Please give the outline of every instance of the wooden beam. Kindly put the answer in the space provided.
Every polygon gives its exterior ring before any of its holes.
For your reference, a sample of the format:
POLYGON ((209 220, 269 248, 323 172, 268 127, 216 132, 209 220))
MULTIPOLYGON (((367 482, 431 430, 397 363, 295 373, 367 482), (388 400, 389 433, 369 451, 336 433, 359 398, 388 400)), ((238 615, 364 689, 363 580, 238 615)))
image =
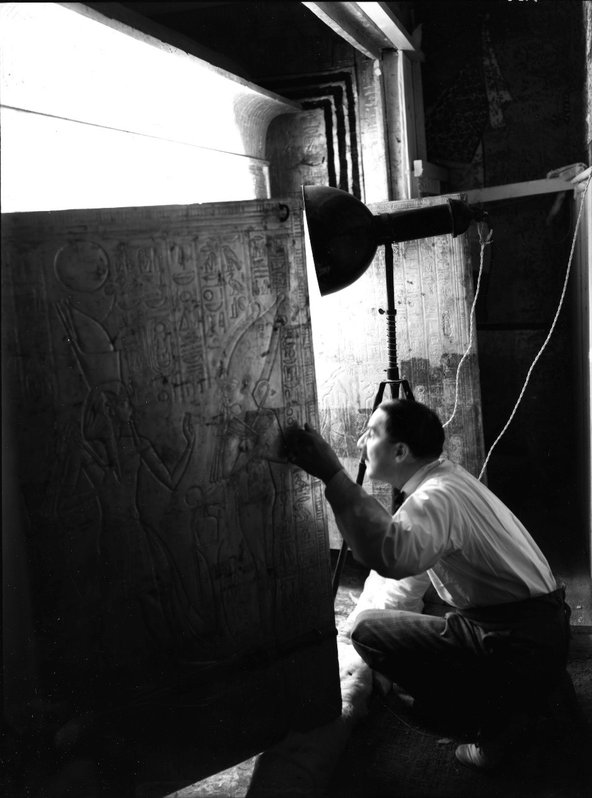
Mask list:
POLYGON ((400 79, 400 61, 402 54, 393 49, 383 52, 382 67, 382 90, 384 99, 385 123, 385 138, 388 162, 389 200, 404 200, 410 197, 408 176, 408 138, 403 109, 404 103, 404 90, 403 83, 400 79))
POLYGON ((575 187, 573 182, 557 178, 544 179, 469 190, 468 192, 458 191, 466 197, 466 201, 470 204, 494 202, 523 197, 568 191, 573 191, 575 187))
MULTIPOLYGON (((359 3, 352 3, 347 5, 357 5, 364 14, 375 23, 388 39, 391 47, 400 50, 408 51, 414 53, 420 53, 419 48, 411 35, 386 2, 361 2, 359 3)), ((338 5, 335 2, 331 5, 338 5)))
POLYGON ((400 95, 402 102, 402 126, 405 132, 402 141, 404 152, 403 162, 404 168, 404 176, 406 188, 405 193, 406 198, 418 197, 417 182, 413 179, 412 166, 414 159, 423 157, 423 153, 418 153, 416 146, 416 129, 415 96, 413 80, 412 64, 406 52, 398 52, 399 68, 400 95))
POLYGON ((119 4, 95 4, 105 8, 105 14, 85 3, 15 3, 10 5, 9 16, 0 27, 0 46, 4 68, 0 85, 2 105, 17 111, 148 137, 264 160, 267 128, 275 116, 300 111, 300 104, 262 88, 131 25, 136 16, 129 12, 129 23, 109 15, 111 10, 118 11, 119 4), (55 26, 57 32, 50 37, 18 36, 21 30, 49 30, 55 26), (205 124, 195 108, 212 108, 216 123, 205 124), (71 69, 75 46, 79 48, 76 58, 76 69, 71 69), (134 70, 124 68, 131 58, 134 64, 134 70))
POLYGON ((374 59, 380 58, 381 50, 393 47, 388 38, 357 8, 358 3, 338 2, 301 2, 307 8, 326 24, 338 35, 367 57, 374 59))

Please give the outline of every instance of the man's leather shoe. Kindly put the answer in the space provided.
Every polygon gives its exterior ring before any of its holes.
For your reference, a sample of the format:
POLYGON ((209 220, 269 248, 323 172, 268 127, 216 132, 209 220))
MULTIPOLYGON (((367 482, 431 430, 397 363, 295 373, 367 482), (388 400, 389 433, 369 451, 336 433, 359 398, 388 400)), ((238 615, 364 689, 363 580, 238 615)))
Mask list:
POLYGON ((503 757, 502 752, 495 747, 491 747, 484 748, 479 745, 472 743, 458 745, 455 751, 455 755, 458 761, 465 766, 486 770, 494 769, 500 762, 503 757))

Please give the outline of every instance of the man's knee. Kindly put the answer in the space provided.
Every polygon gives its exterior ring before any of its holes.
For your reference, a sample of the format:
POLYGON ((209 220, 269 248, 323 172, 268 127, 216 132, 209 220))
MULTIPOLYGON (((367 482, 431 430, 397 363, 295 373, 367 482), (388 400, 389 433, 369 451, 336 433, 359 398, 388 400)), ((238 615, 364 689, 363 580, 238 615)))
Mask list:
POLYGON ((360 613, 355 622, 350 635, 351 640, 354 645, 368 646, 372 647, 372 644, 376 642, 378 625, 383 621, 382 614, 385 611, 369 610, 365 610, 360 613))
POLYGON ((360 654, 364 656, 363 651, 387 652, 398 649, 401 643, 405 644, 408 628, 413 627, 413 619, 419 616, 415 613, 399 610, 368 609, 360 613, 352 629, 350 637, 353 645, 360 654))

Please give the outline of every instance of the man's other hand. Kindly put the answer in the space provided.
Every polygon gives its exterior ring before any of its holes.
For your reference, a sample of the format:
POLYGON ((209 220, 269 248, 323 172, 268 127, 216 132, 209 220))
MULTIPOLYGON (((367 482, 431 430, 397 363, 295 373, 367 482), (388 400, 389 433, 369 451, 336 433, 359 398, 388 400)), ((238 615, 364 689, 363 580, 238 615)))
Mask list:
POLYGON ((285 436, 287 456, 289 461, 300 467, 308 473, 326 483, 342 468, 342 464, 331 447, 315 429, 305 422, 304 428, 292 427, 287 430, 285 436))

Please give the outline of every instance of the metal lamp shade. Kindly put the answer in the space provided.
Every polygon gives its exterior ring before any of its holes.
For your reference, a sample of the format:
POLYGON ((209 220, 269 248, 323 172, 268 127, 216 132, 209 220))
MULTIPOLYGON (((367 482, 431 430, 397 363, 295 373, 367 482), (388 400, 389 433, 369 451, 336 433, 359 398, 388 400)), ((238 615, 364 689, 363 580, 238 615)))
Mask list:
POLYGON ((323 186, 303 186, 303 200, 313 258, 321 296, 341 290, 356 281, 370 265, 380 244, 435 236, 450 233, 455 236, 466 231, 472 221, 483 218, 485 214, 461 201, 450 199, 441 204, 398 212, 375 215, 359 200, 347 192, 335 188, 323 186))
POLYGON ((365 271, 373 260, 378 245, 374 223, 374 217, 370 210, 356 198, 342 190, 321 186, 303 186, 303 192, 305 212, 316 273, 321 295, 326 295, 338 291, 356 281, 365 271))

